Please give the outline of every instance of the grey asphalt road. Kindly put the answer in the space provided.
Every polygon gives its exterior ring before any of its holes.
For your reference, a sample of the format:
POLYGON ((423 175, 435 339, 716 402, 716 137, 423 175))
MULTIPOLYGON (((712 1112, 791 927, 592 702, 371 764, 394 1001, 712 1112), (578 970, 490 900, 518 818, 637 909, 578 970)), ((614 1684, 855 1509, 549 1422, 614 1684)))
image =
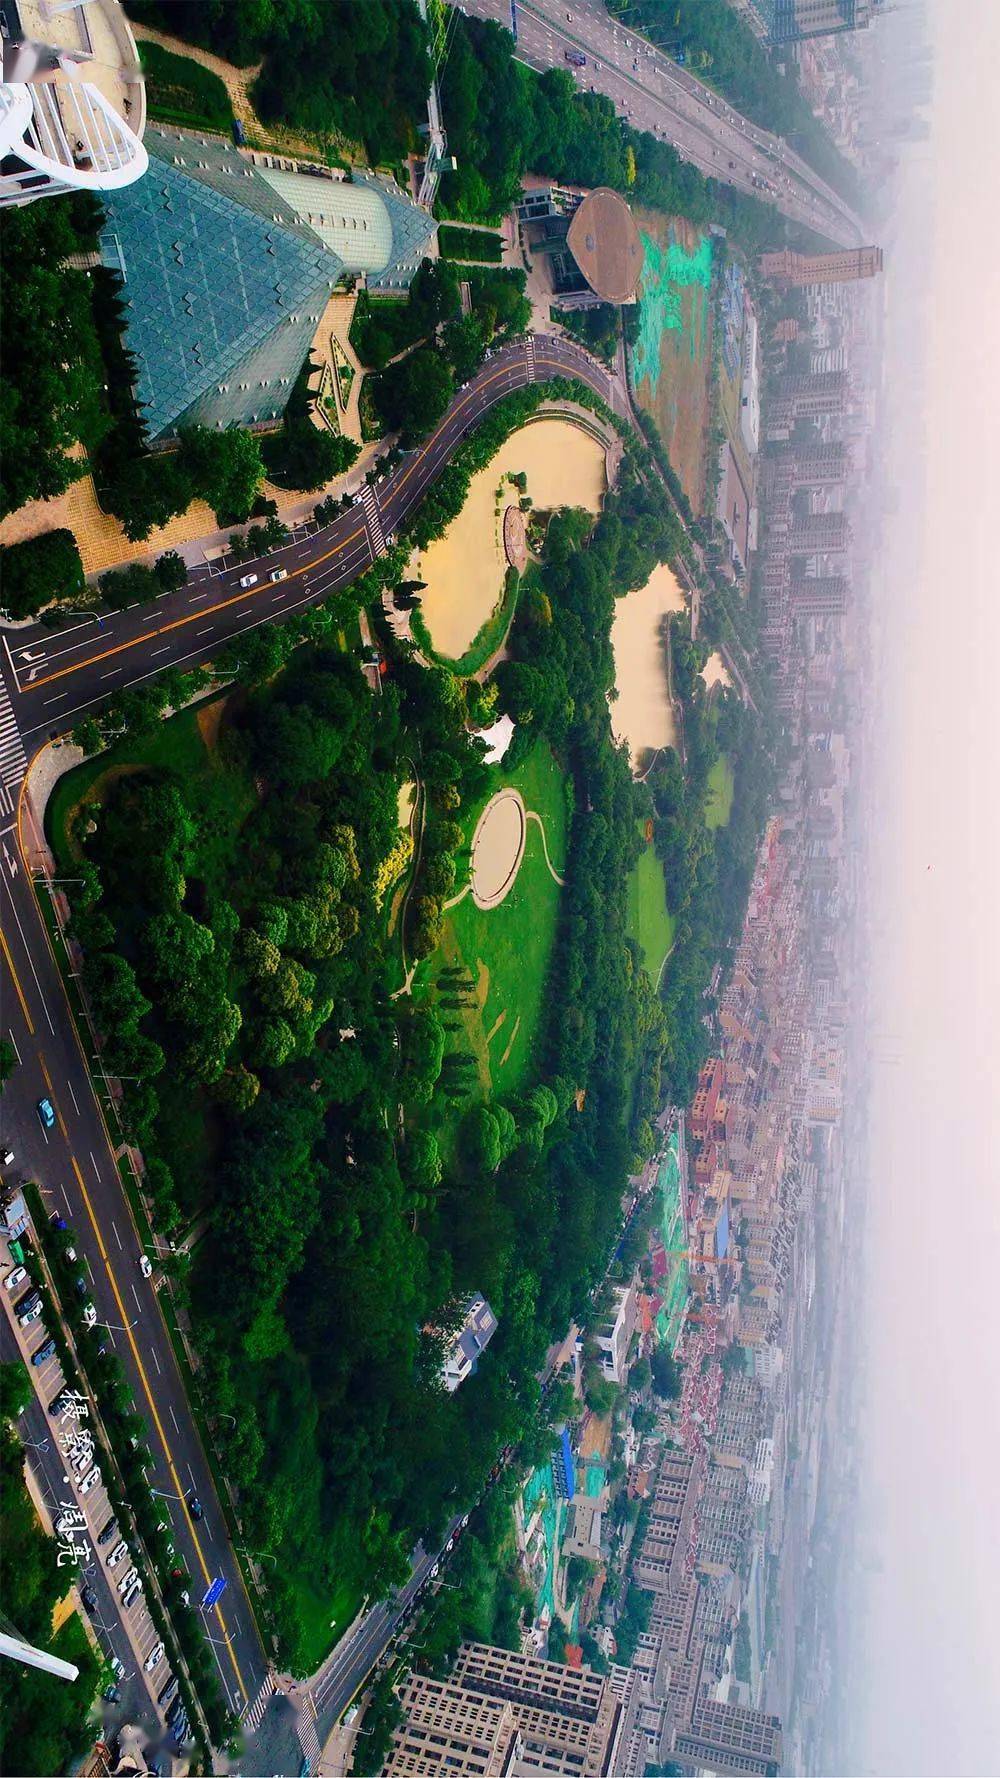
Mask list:
MULTIPOLYGON (((120 1602, 104 1562, 112 1544, 100 1549, 91 1538, 91 1557, 75 1571, 66 1566, 67 1585, 75 1578, 80 1586, 91 1586, 98 1596, 97 1610, 89 1614, 104 1658, 117 1657, 126 1671, 119 1685, 121 1696, 119 1704, 99 1704, 103 1723, 110 1732, 127 1722, 138 1725, 154 1741, 158 1734, 158 1720, 149 1688, 122 1623, 120 1602)), ((67 1469, 59 1438, 61 1427, 34 1397, 17 1421, 17 1431, 25 1446, 26 1459, 43 1500, 55 1521, 66 1502, 76 1504, 72 1489, 66 1481, 67 1469)), ((5 1314, 0 1317, 0 1360, 6 1363, 20 1360, 21 1356, 11 1324, 5 1314)))
POLYGON ((632 126, 660 137, 705 174, 772 205, 791 220, 807 225, 840 245, 860 245, 865 231, 847 203, 781 138, 753 124, 697 78, 609 14, 601 0, 514 0, 513 14, 510 0, 451 0, 471 16, 490 20, 509 30, 515 18, 517 57, 536 69, 560 66, 571 74, 580 90, 604 93, 632 126), (578 68, 566 60, 567 53, 586 56, 586 65, 578 68))
MULTIPOLYGON (((145 1280, 138 1266, 142 1250, 118 1169, 118 1143, 94 1094, 90 1064, 76 1033, 20 841, 16 806, 24 758, 0 780, 0 1005, 0 1028, 14 1045, 19 1063, 3 1095, 3 1138, 15 1152, 17 1173, 38 1181, 53 1211, 70 1221, 92 1283, 93 1300, 149 1426, 153 1486, 160 1490, 176 1546, 200 1593, 219 1576, 227 1588, 205 1621, 224 1694, 247 1728, 248 1746, 242 1772, 298 1772, 302 1755, 295 1711, 274 1687, 156 1293, 157 1277, 145 1280), (56 1109, 56 1128, 45 1131, 35 1109, 45 1095, 56 1109), (193 1521, 187 1503, 194 1492, 205 1507, 205 1519, 193 1521)), ((551 375, 577 376, 622 412, 622 397, 603 369, 571 342, 544 338, 499 349, 456 397, 435 432, 376 489, 375 515, 358 504, 324 529, 300 536, 262 563, 199 570, 184 589, 152 604, 52 631, 35 626, 6 629, 0 663, 0 749, 9 768, 15 754, 2 737, 12 718, 26 758, 117 689, 143 682, 167 667, 209 659, 230 636, 294 613, 355 578, 375 557, 381 538, 397 531, 459 443, 503 394, 551 375), (275 566, 285 567, 287 578, 275 585, 267 577, 275 566), (256 570, 257 585, 241 589, 240 578, 256 570)), ((345 1649, 337 1649, 315 1678, 321 1732, 335 1721, 377 1660, 435 1559, 424 1554, 398 1600, 374 1608, 345 1649)))

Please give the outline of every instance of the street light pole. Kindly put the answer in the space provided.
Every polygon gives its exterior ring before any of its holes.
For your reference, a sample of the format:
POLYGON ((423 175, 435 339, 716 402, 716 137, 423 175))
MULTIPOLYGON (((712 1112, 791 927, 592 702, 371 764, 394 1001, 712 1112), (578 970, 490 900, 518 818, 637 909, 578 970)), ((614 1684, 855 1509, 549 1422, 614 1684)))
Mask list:
POLYGON ((264 1559, 271 1560, 277 1566, 277 1560, 276 1556, 268 1552, 255 1552, 244 1546, 232 1546, 238 1551, 247 1555, 251 1560, 256 1561, 264 1559))

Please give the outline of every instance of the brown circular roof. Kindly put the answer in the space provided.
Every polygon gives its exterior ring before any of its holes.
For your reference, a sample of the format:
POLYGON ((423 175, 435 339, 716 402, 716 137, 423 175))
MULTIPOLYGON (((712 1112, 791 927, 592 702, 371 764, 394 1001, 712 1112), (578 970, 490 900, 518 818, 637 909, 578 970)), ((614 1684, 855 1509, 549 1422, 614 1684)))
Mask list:
POLYGON ((634 295, 642 269, 644 254, 641 238, 628 206, 621 196, 608 188, 599 188, 586 196, 572 218, 567 237, 569 248, 581 272, 594 292, 605 301, 613 303, 627 302, 634 295))

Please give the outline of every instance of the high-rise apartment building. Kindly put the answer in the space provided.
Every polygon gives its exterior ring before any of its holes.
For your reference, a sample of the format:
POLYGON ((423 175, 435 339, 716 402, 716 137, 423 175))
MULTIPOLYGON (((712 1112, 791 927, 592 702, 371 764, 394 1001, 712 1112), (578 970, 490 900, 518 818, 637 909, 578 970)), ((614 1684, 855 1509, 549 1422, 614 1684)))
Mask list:
POLYGON ((760 274, 766 280, 800 288, 859 281, 877 276, 883 270, 883 251, 879 246, 869 245, 821 254, 809 255, 786 249, 761 254, 759 261, 760 274))
POLYGON ((741 15, 758 36, 776 45, 787 44, 814 37, 831 35, 866 28, 877 12, 878 0, 729 0, 734 9, 741 15))
POLYGON ((793 583, 791 589, 791 597, 795 613, 799 616, 842 616, 847 610, 849 583, 843 576, 836 575, 802 579, 793 583))
POLYGON ((631 1778, 632 1719, 635 1707, 630 1686, 622 1696, 607 1678, 530 1655, 480 1644, 464 1645, 449 1680, 443 1682, 411 1675, 399 1696, 405 1714, 385 1769, 386 1778, 419 1778, 447 1771, 450 1778, 526 1778, 541 1772, 560 1778, 631 1778))
POLYGON ((787 534, 787 547, 790 554, 810 554, 814 552, 842 552, 849 546, 851 534, 848 517, 845 512, 832 511, 808 514, 795 520, 787 534))
POLYGON ((782 1756, 782 1735, 780 1718, 738 1704, 703 1698, 696 1701, 689 1725, 679 1727, 674 1734, 673 1751, 676 1756, 699 1767, 705 1767, 725 1778, 742 1778, 746 1775, 756 1775, 760 1778, 777 1778, 782 1756))
POLYGON ((2 70, 0 77, 0 207, 23 205, 45 196, 74 191, 109 192, 131 185, 146 171, 148 161, 142 138, 145 122, 145 87, 133 33, 117 0, 1 0, 0 11, 2 70))
POLYGON ((457 1778, 508 1778, 516 1750, 517 1730, 510 1705, 469 1692, 452 1683, 411 1675, 398 1696, 404 1714, 385 1772, 395 1778, 418 1778, 445 1771, 457 1778))
POLYGON ((693 1539, 697 1504, 704 1484, 705 1458, 669 1451, 661 1463, 642 1546, 636 1558, 633 1571, 636 1584, 655 1593, 683 1588, 694 1567, 693 1539))

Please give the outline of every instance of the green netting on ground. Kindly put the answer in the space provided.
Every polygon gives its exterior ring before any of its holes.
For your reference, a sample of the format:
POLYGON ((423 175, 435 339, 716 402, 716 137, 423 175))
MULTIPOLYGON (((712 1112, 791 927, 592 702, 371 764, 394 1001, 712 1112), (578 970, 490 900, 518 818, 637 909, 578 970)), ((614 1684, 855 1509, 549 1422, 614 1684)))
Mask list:
POLYGON ((701 353, 708 333, 712 258, 712 244, 710 235, 703 235, 695 252, 690 254, 673 238, 673 230, 666 248, 654 237, 641 230, 644 252, 644 264, 639 289, 639 336, 630 351, 632 375, 636 386, 648 379, 651 395, 655 396, 661 375, 661 350, 664 332, 685 329, 683 292, 693 286, 700 288, 700 300, 696 292, 689 307, 688 346, 692 361, 701 353))
POLYGON ((606 1480, 606 1467, 600 1459, 590 1458, 587 1463, 584 1479, 584 1493, 589 1498, 597 1498, 604 1488, 606 1480))
POLYGON ((668 1255, 670 1270, 660 1286, 664 1300, 656 1318, 657 1330, 660 1340, 672 1349, 681 1332, 688 1298, 689 1272, 687 1261, 683 1256, 686 1245, 681 1193, 681 1180, 678 1131, 673 1131, 670 1136, 658 1176, 658 1187, 661 1197, 660 1222, 663 1244, 668 1255))
POLYGON ((538 1616, 547 1608, 550 1614, 554 1612, 554 1589, 555 1571, 562 1534, 565 1503, 557 1497, 551 1462, 533 1471, 524 1486, 522 1494, 523 1513, 526 1524, 536 1512, 540 1513, 541 1534, 544 1545, 544 1566, 541 1580, 536 1589, 535 1609, 538 1616))

